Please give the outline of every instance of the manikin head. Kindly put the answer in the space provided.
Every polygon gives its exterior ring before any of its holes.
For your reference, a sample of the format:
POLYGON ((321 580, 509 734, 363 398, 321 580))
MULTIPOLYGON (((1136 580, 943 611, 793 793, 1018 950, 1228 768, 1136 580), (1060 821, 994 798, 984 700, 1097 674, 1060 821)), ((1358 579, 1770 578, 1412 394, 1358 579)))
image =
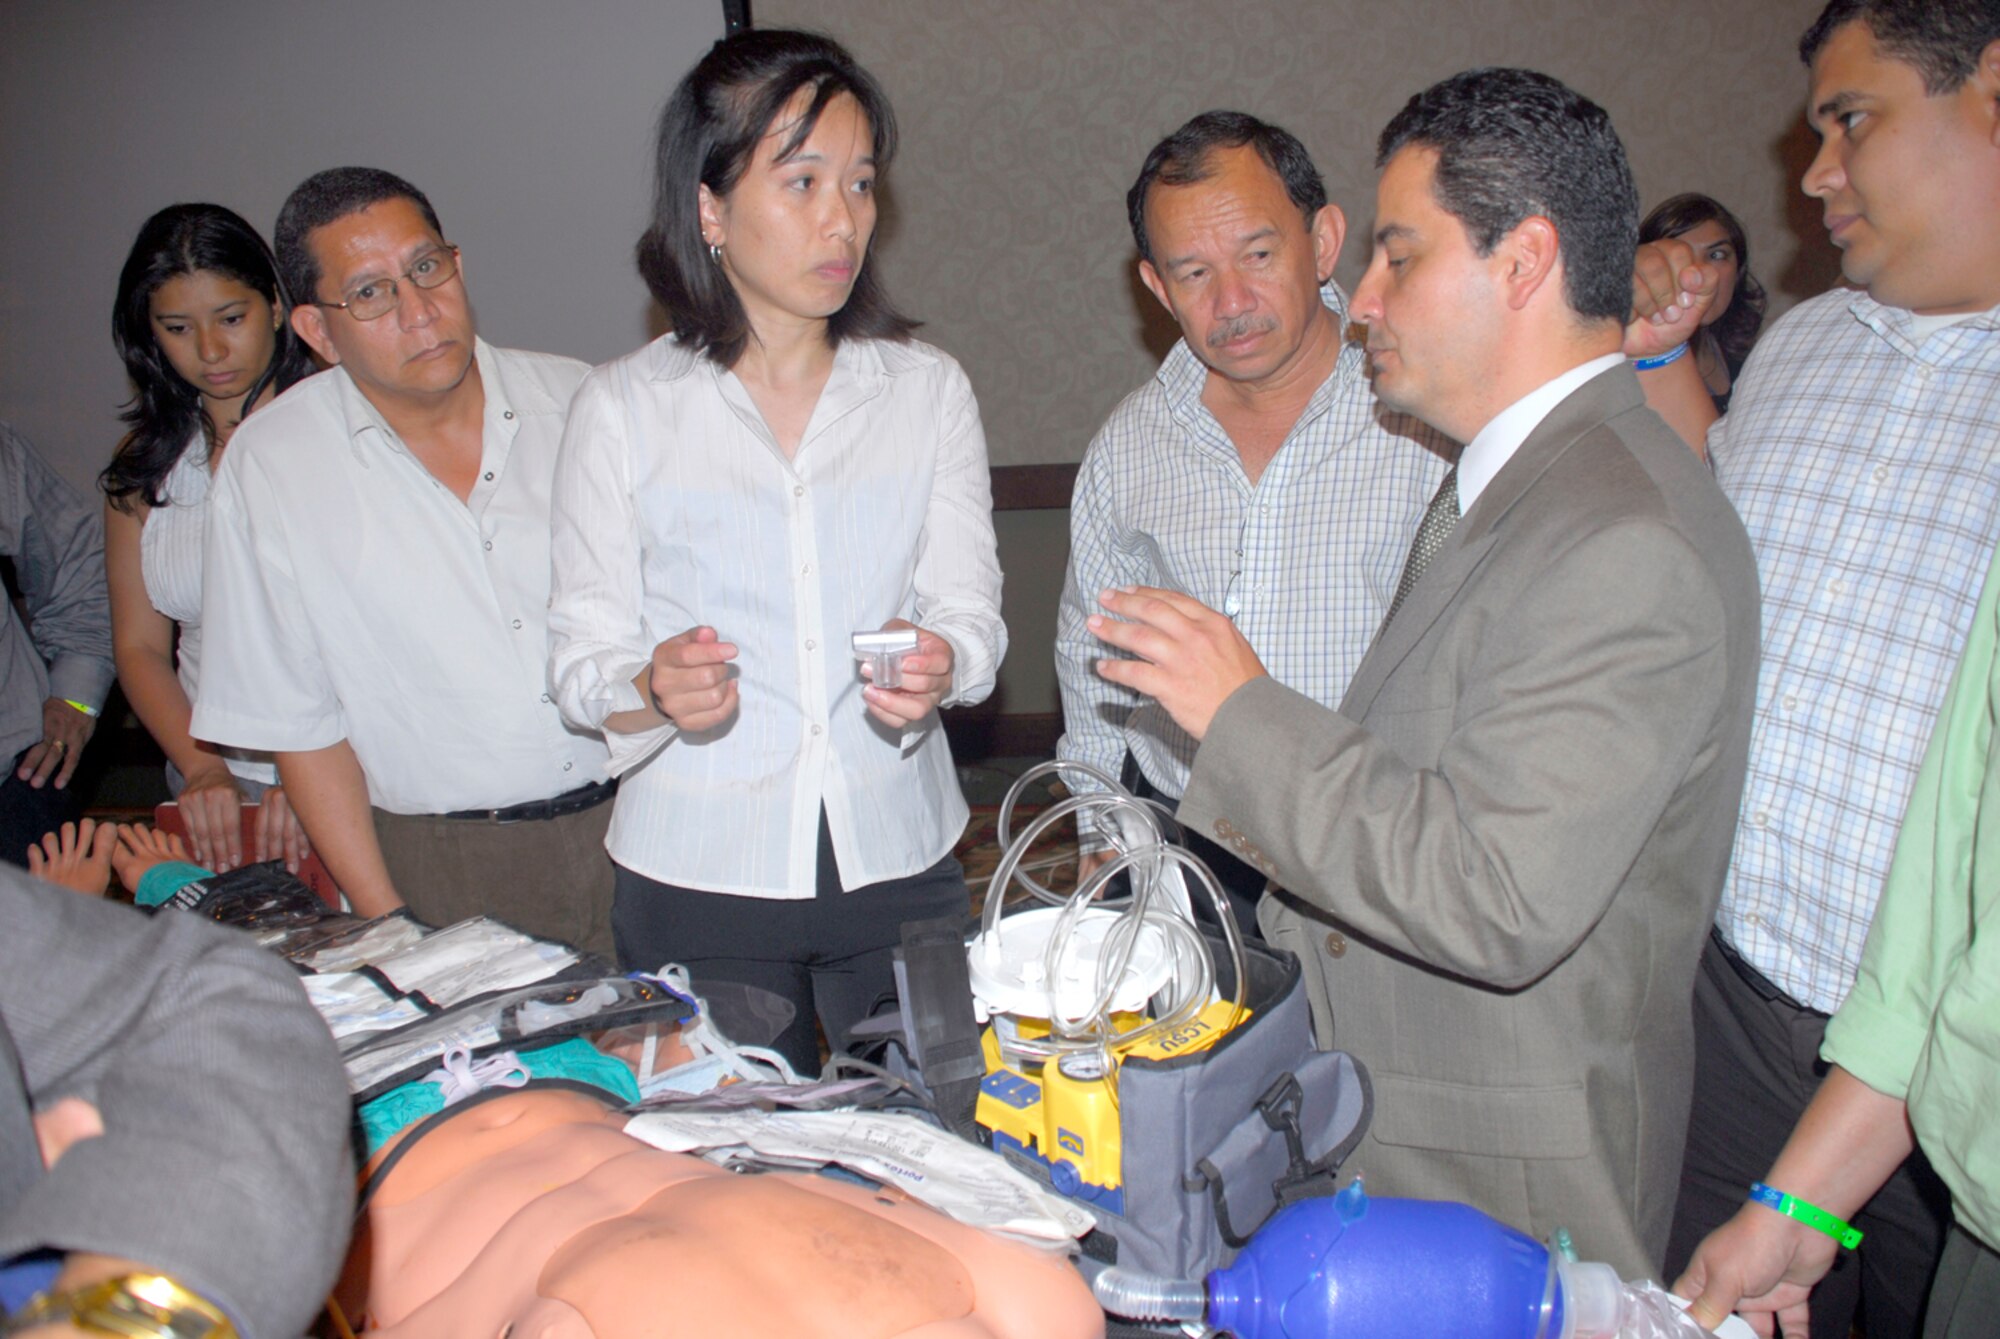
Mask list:
POLYGON ((1631 300, 1631 256, 1637 244, 1637 195, 1621 144, 1603 110, 1550 77, 1526 70, 1482 69, 1456 75, 1413 97, 1381 134, 1375 250, 1352 305, 1355 318, 1365 324, 1378 398, 1464 442, 1507 406, 1569 368, 1619 348, 1631 300))
POLYGON ((1345 231, 1344 216, 1327 202, 1323 180, 1302 144, 1287 131, 1240 112, 1212 111, 1198 115, 1153 147, 1126 199, 1143 282, 1176 319, 1191 350, 1219 377, 1251 387, 1276 381, 1329 347, 1337 348, 1341 331, 1319 297, 1319 287, 1331 277, 1345 231))
POLYGON ((2000 166, 2000 4, 1993 0, 1833 0, 1803 37, 1799 49, 1811 72, 1806 116, 1822 143, 1801 183, 1805 193, 1821 200, 1830 237, 1841 251, 1843 275, 1882 303, 1926 314, 1974 313, 2000 304, 2000 166))

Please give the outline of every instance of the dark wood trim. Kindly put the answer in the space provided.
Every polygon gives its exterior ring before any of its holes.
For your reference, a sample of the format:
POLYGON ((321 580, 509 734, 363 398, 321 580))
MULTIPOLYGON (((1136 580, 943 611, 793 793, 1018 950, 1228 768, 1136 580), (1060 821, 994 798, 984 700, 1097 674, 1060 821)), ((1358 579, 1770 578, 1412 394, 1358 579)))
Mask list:
POLYGON ((1077 464, 1055 464, 1051 465, 999 466, 990 469, 994 510, 1065 509, 1070 505, 1078 469, 1077 464))

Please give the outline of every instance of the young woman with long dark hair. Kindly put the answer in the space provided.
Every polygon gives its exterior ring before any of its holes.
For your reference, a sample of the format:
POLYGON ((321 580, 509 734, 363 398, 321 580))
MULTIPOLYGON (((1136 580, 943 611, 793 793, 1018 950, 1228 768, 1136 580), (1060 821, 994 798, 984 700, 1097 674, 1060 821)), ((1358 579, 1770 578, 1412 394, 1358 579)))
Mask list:
POLYGON ((1726 412, 1734 384, 1761 329, 1766 303, 1766 292, 1751 271, 1747 237, 1739 220, 1718 201, 1699 193, 1681 193, 1662 202, 1641 220, 1641 243, 1676 237, 1693 248, 1700 260, 1721 268, 1719 294, 1703 317, 1693 351, 1704 382, 1719 412, 1726 412))
POLYGON ((306 349, 289 326, 289 309, 269 247, 242 217, 216 204, 174 204, 144 223, 121 272, 113 315, 113 339, 135 392, 122 417, 129 429, 99 481, 106 495, 106 565, 111 593, 114 651, 121 687, 140 719, 168 757, 168 776, 200 863, 222 871, 243 862, 240 805, 262 799, 254 860, 284 856, 295 869, 305 853, 305 837, 285 802, 270 758, 215 748, 190 736, 191 702, 199 677, 202 538, 210 480, 236 427, 248 413, 314 370, 306 349))

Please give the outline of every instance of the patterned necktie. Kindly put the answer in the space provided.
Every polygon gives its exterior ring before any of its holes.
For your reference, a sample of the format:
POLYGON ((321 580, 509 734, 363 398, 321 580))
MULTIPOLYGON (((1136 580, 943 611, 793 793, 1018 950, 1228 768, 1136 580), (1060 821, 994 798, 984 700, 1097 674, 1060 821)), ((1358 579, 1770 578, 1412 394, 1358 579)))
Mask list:
POLYGON ((1415 536, 1390 607, 1381 626, 1386 629, 1423 573, 1460 519, 1455 464, 1447 473, 1426 510, 1415 536))

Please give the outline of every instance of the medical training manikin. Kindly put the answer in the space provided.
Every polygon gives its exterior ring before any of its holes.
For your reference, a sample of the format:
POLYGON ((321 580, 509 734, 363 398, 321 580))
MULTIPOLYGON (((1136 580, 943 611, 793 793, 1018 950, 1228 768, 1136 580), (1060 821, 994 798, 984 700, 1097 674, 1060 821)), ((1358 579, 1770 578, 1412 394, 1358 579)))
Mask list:
MULTIPOLYGON (((359 1223, 335 1299, 339 1315, 359 1333, 477 1339, 651 1339, 666 1331, 747 1337, 859 1336, 863 1339, 1098 1339, 1104 1316, 1066 1254, 971 1227, 894 1189, 793 1171, 740 1174, 627 1134, 631 1101, 696 1057, 683 1038, 711 1044, 697 1002, 665 981, 597 975, 606 965, 482 919, 431 932, 396 915, 366 924, 328 913, 282 874, 250 872, 137 889, 141 903, 165 904, 241 926, 297 965, 340 1044, 370 1146, 359 1223)), ((921 1121, 884 1114, 874 1117, 950 1140, 921 1121)))
POLYGON ((396 1159, 371 1190, 338 1296, 350 1317, 365 1317, 371 1332, 387 1336, 636 1339, 665 1332, 770 1337, 1065 1339, 1103 1334, 1104 1318, 1075 1270, 1063 1256, 967 1227, 902 1195, 815 1175, 731 1173, 689 1156, 656 1150, 623 1132, 624 1118, 590 1095, 567 1089, 528 1089, 472 1100, 429 1127, 405 1153, 399 1135, 374 1162, 396 1159))

